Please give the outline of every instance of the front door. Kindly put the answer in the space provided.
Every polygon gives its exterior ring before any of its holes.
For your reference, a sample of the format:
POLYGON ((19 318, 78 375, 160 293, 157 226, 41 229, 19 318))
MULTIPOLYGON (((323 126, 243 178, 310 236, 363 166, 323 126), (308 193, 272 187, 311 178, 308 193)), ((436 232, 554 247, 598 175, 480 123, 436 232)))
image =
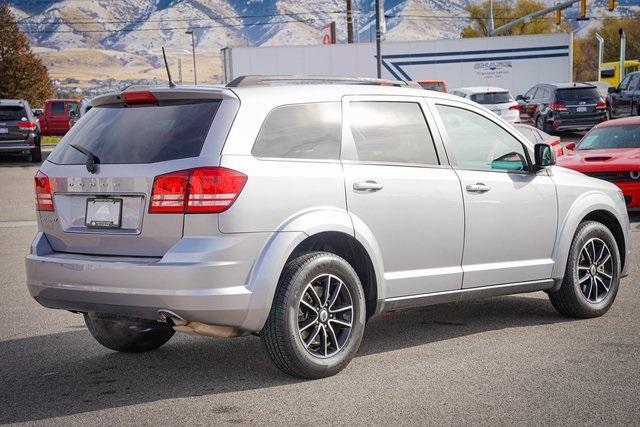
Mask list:
POLYGON ((557 206, 555 185, 545 171, 535 173, 530 171, 530 157, 524 144, 512 133, 481 110, 451 102, 438 102, 436 107, 450 160, 460 178, 465 206, 465 240, 462 266, 464 274, 463 288, 550 279, 553 266, 552 256, 557 224, 557 206))
POLYGON ((347 97, 343 104, 344 118, 343 149, 342 153, 348 209, 358 230, 367 230, 379 246, 384 265, 385 295, 380 297, 389 298, 460 289, 462 284, 462 271, 461 267, 464 227, 463 203, 459 180, 454 170, 447 165, 441 141, 423 101, 418 97, 367 97, 347 97))

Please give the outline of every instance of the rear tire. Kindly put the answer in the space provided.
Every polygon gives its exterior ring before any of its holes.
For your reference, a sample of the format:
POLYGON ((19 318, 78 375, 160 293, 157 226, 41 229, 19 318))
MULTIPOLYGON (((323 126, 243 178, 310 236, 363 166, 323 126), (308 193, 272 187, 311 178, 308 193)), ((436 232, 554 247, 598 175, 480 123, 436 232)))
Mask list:
POLYGON ((38 143, 38 145, 30 151, 30 158, 31 162, 36 163, 41 163, 42 161, 42 156, 41 147, 38 143))
POLYGON ((546 124, 543 116, 538 116, 536 120, 536 127, 540 130, 546 133, 550 133, 546 124))
POLYGON ((576 232, 570 250, 563 282, 559 290, 555 292, 549 292, 549 297, 552 304, 557 311, 564 316, 576 318, 592 318, 601 316, 606 313, 614 302, 619 286, 621 264, 617 245, 614 237, 608 228, 599 222, 587 221, 580 224, 576 232))
POLYGON ((287 263, 281 275, 268 319, 261 333, 261 338, 271 359, 278 368, 289 375, 305 378, 314 379, 331 376, 341 371, 351 360, 358 350, 363 334, 366 321, 365 297, 358 275, 347 261, 337 255, 326 252, 312 252, 294 259, 287 263))
POLYGON ((156 321, 142 319, 138 319, 97 313, 89 313, 84 315, 84 319, 90 333, 100 344, 112 350, 128 353, 136 353, 145 352, 157 349, 164 344, 174 335, 175 331, 170 327, 156 321))

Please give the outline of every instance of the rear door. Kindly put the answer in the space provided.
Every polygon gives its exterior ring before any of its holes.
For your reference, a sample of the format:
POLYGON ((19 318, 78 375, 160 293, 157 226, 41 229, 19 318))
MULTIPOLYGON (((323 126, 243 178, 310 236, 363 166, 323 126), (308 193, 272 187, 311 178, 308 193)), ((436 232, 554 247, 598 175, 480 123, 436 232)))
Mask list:
POLYGON ((461 263, 464 226, 464 214, 459 180, 446 161, 440 140, 422 98, 400 97, 362 97, 346 97, 343 103, 345 121, 342 154, 348 209, 354 221, 370 230, 382 253, 386 286, 386 298, 407 297, 434 292, 460 289, 462 278, 461 263))
MULTIPOLYGON (((55 251, 89 254, 132 256, 161 256, 182 237, 184 213, 149 213, 149 202, 155 177, 171 172, 181 171, 201 166, 217 166, 222 145, 232 118, 237 108, 233 102, 229 104, 213 94, 211 99, 188 99, 174 93, 164 100, 158 93, 158 101, 148 104, 125 105, 120 102, 95 106, 67 134, 42 167, 42 171, 51 181, 55 212, 39 212, 41 227, 55 251), (94 174, 88 171, 86 149, 94 154, 99 162, 94 174)), ((216 214, 210 220, 217 222, 216 214)))
POLYGON ((17 126, 19 122, 28 120, 28 116, 24 107, 20 105, 0 105, 0 144, 7 144, 19 142, 26 140, 28 136, 28 131, 22 130, 17 126))
POLYGON ((63 134, 68 127, 68 123, 70 118, 65 101, 52 101, 47 105, 48 109, 45 111, 47 124, 48 132, 56 135, 63 134))

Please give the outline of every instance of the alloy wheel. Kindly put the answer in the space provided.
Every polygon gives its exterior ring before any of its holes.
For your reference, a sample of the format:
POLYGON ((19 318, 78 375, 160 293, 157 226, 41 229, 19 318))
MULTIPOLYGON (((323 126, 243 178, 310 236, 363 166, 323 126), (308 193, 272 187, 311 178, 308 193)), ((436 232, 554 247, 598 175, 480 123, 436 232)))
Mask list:
POLYGON ((612 285, 614 277, 613 278, 614 265, 610 250, 607 244, 602 240, 598 238, 590 238, 583 246, 580 252, 577 269, 578 275, 578 285, 583 295, 589 303, 596 304, 604 300, 607 296, 612 285))
POLYGON ((330 274, 322 274, 310 281, 305 288, 300 299, 298 309, 298 333, 306 350, 314 356, 321 358, 327 358, 339 352, 345 345, 349 337, 353 323, 353 317, 354 313, 352 297, 345 283, 337 276, 330 274))

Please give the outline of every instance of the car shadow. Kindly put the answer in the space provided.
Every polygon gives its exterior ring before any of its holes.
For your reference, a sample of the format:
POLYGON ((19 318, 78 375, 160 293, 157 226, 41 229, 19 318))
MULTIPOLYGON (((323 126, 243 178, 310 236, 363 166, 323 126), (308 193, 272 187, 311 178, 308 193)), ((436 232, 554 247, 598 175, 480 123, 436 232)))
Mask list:
MULTIPOLYGON (((169 399, 269 388, 304 381, 284 375, 272 365, 257 336, 232 339, 201 338, 177 335, 166 345, 156 351, 142 354, 127 354, 112 352, 99 346, 84 328, 76 326, 70 331, 0 342, 0 352, 4 359, 0 368, 0 397, 3 408, 0 412, 0 423, 24 422, 169 399)), ((413 311, 384 315, 370 321, 357 357, 419 346, 428 346, 438 342, 508 328, 527 327, 569 321, 556 313, 546 298, 511 296, 478 301, 443 305, 413 311)), ((341 375, 354 375, 353 371, 341 375)), ((219 410, 235 410, 226 407, 219 410)))

